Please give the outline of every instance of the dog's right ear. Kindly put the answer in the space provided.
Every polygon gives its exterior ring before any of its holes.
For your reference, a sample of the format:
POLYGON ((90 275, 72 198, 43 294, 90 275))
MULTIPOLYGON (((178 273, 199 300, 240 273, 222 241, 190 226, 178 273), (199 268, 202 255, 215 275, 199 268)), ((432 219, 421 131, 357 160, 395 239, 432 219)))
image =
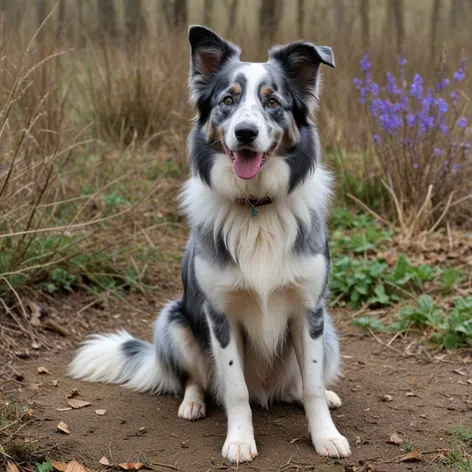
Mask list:
POLYGON ((191 92, 191 99, 194 104, 198 102, 208 82, 221 66, 229 60, 240 56, 240 49, 233 44, 225 40, 213 31, 205 27, 197 25, 191 25, 188 32, 191 49, 190 90, 191 92))

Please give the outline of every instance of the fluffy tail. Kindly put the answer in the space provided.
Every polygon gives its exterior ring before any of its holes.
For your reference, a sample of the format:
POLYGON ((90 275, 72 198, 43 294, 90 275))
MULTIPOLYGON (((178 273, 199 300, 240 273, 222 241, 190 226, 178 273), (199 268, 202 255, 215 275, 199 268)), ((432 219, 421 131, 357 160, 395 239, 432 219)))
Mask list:
POLYGON ((154 346, 146 341, 135 339, 125 331, 118 331, 117 333, 104 335, 93 335, 88 337, 69 366, 68 375, 77 379, 82 379, 92 382, 111 383, 120 384, 135 391, 161 394, 165 393, 179 395, 182 389, 181 383, 172 370, 161 362, 154 346))

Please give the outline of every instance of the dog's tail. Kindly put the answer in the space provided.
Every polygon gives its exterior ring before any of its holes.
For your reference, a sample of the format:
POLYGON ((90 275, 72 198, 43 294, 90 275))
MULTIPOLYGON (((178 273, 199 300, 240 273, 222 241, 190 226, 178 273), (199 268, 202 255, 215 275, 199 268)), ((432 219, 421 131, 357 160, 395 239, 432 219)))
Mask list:
POLYGON ((104 335, 93 335, 88 337, 69 366, 68 375, 74 378, 94 382, 122 384, 126 387, 141 392, 147 392, 160 394, 165 393, 178 395, 182 388, 180 380, 160 359, 155 346, 145 341, 134 338, 125 331, 118 331, 117 333, 104 335))

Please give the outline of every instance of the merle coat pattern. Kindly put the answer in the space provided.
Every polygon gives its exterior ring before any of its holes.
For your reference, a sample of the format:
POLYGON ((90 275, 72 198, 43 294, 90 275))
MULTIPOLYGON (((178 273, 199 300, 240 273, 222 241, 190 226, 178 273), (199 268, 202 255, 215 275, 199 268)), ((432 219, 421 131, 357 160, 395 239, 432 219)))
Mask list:
POLYGON ((124 331, 113 334, 91 336, 84 344, 70 366, 70 375, 91 381, 120 383, 135 390, 184 396, 177 416, 193 421, 206 416, 204 392, 214 394, 224 407, 227 415, 227 437, 222 450, 223 456, 231 462, 248 462, 258 455, 252 423, 251 402, 268 407, 275 401, 303 403, 314 447, 319 454, 335 457, 349 456, 349 442, 337 431, 327 406, 341 406, 340 398, 333 392, 325 389, 325 385, 335 380, 339 367, 338 339, 325 305, 330 268, 330 258, 325 224, 331 193, 331 177, 321 166, 319 137, 311 116, 318 97, 320 65, 335 66, 331 49, 306 42, 297 42, 271 48, 267 63, 251 63, 240 61, 240 49, 203 26, 192 26, 189 30, 191 53, 190 97, 198 112, 188 143, 189 161, 192 173, 182 192, 181 204, 191 230, 182 265, 183 292, 180 298, 167 304, 156 320, 153 344, 134 338, 124 331))

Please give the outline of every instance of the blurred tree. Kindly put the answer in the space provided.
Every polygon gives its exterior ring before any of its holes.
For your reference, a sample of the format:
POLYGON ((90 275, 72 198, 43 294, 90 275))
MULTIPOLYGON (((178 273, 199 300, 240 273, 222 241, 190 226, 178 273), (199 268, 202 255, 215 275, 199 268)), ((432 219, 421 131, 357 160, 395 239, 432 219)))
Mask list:
POLYGON ((66 0, 59 0, 58 20, 56 33, 57 39, 61 38, 65 30, 66 16, 66 0))
POLYGON ((98 20, 99 34, 103 36, 115 36, 117 32, 116 27, 116 15, 113 0, 98 0, 98 20))
POLYGON ((282 4, 279 0, 262 0, 259 13, 260 23, 260 31, 261 39, 266 39, 272 42, 273 41, 278 30, 279 23, 282 4))
POLYGON ((339 27, 344 25, 345 17, 344 12, 345 14, 344 0, 335 0, 335 7, 334 11, 335 15, 335 28, 339 27))
POLYGON ((145 34, 146 26, 144 17, 142 13, 142 9, 141 0, 124 0, 125 25, 127 36, 127 40, 131 42, 131 43, 137 40, 141 35, 145 34))
POLYGON ((304 34, 304 26, 305 8, 305 4, 304 0, 298 0, 298 9, 297 13, 298 15, 297 19, 298 29, 298 34, 301 38, 304 34))
POLYGON ((175 28, 180 29, 187 27, 188 19, 188 15, 187 4, 186 0, 174 0, 174 20, 173 25, 174 23, 175 28))
POLYGON ((214 0, 205 0, 204 9, 204 23, 206 26, 210 26, 213 12, 214 0))
POLYGON ((369 6, 369 0, 361 0, 359 6, 360 4, 360 13, 361 23, 362 35, 363 47, 366 48, 370 45, 370 29, 369 6))
POLYGON ((438 29, 440 19, 441 7, 441 0, 434 0, 431 17, 431 60, 435 61, 436 57, 438 37, 438 29))
POLYGON ((47 16, 47 0, 37 0, 36 3, 37 17, 38 27, 43 23, 47 16))
POLYGON ((388 32, 390 37, 390 41, 395 41, 396 44, 397 54, 400 54, 403 46, 405 35, 405 27, 404 4, 404 0, 388 0, 387 5, 387 18, 388 32))
POLYGON ((452 0, 449 13, 450 17, 449 22, 449 26, 453 29, 460 28, 464 23, 466 13, 465 10, 465 0, 452 0))

